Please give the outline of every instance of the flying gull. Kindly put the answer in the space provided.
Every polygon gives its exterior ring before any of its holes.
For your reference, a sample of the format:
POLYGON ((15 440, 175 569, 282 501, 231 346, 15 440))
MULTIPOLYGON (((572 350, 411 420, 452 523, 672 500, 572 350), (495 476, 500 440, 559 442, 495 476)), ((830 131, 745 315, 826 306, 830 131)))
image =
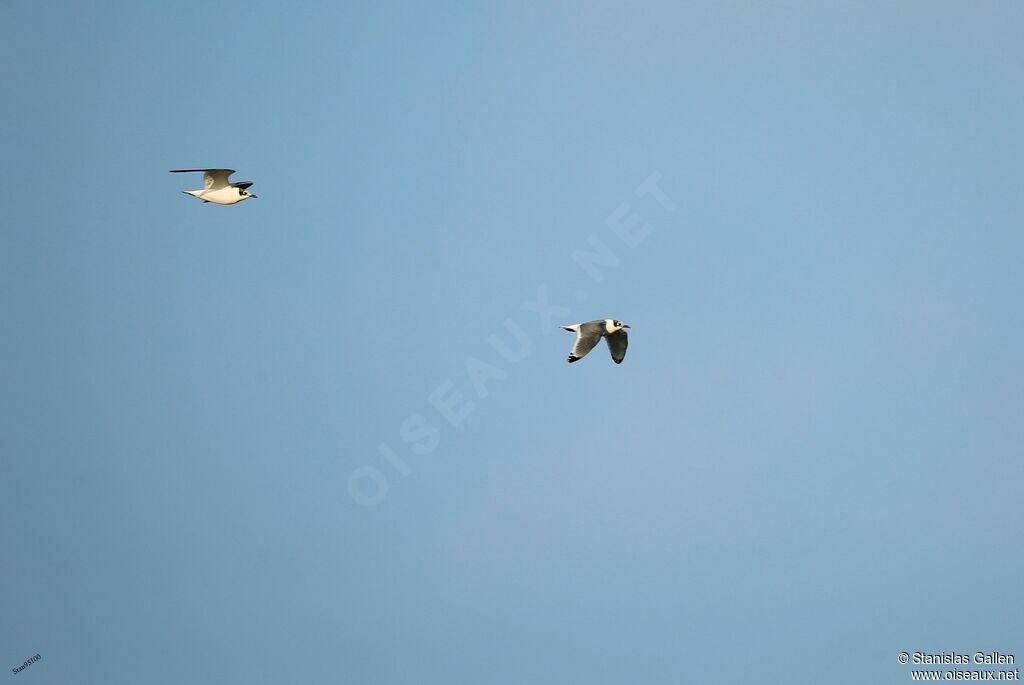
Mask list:
POLYGON ((181 173, 204 172, 204 189, 191 191, 181 191, 204 201, 223 205, 231 205, 256 196, 247 190, 253 183, 249 181, 234 183, 228 181, 229 176, 235 172, 230 169, 187 169, 183 170, 171 170, 171 173, 181 173))
POLYGON ((577 361, 586 355, 599 341, 603 336, 606 340, 613 360, 617 365, 623 361, 628 344, 628 337, 625 329, 631 327, 617 320, 606 319, 560 327, 563 329, 577 334, 577 340, 567 360, 570 364, 577 361))

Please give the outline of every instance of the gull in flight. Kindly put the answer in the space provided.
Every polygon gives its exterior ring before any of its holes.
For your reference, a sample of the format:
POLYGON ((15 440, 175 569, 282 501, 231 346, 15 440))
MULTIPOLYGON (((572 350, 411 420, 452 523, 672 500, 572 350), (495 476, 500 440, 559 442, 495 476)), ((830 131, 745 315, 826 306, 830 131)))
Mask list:
POLYGON ((631 327, 617 320, 607 319, 560 327, 563 329, 577 334, 576 342, 567 360, 570 364, 584 357, 604 336, 613 360, 617 365, 623 361, 628 344, 628 337, 625 329, 631 327))
POLYGON ((229 176, 235 172, 230 169, 187 169, 183 170, 171 170, 170 173, 181 173, 204 172, 204 190, 181 191, 204 201, 224 205, 231 205, 257 196, 248 192, 248 188, 254 184, 249 181, 233 183, 228 182, 229 176))

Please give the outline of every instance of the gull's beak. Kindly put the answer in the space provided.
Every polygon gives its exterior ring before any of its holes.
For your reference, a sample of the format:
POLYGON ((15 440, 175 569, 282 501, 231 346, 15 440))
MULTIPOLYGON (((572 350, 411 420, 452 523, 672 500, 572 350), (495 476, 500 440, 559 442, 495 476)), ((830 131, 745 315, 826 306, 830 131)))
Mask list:
POLYGON ((259 197, 255 195, 250 193, 249 196, 252 198, 256 198, 259 197))
POLYGON ((630 328, 631 326, 627 324, 622 324, 622 327, 625 328, 630 328))

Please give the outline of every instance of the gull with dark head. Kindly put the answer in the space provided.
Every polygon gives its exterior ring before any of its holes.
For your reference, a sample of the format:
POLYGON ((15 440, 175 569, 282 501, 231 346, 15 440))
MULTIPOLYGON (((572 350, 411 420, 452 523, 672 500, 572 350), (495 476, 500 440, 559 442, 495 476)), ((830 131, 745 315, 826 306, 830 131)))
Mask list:
POLYGON ((613 360, 617 365, 623 361, 628 344, 628 337, 625 330, 631 326, 614 319, 606 319, 560 327, 563 329, 577 334, 576 342, 567 360, 570 364, 584 357, 604 336, 613 360))
POLYGON ((204 201, 223 205, 231 205, 257 196, 248 192, 248 188, 254 183, 249 181, 233 183, 229 182, 228 177, 235 172, 230 169, 187 169, 183 170, 171 170, 170 173, 181 173, 204 172, 204 190, 181 191, 204 201))

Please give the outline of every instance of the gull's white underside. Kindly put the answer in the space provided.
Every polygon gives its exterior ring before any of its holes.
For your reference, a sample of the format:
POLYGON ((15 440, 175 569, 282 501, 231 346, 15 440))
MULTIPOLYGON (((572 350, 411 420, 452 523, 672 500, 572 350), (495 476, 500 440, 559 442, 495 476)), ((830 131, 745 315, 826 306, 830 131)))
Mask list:
POLYGON ((191 195, 205 201, 223 205, 231 205, 246 199, 251 196, 241 194, 240 189, 232 186, 213 190, 205 190, 183 191, 187 194, 191 195))

